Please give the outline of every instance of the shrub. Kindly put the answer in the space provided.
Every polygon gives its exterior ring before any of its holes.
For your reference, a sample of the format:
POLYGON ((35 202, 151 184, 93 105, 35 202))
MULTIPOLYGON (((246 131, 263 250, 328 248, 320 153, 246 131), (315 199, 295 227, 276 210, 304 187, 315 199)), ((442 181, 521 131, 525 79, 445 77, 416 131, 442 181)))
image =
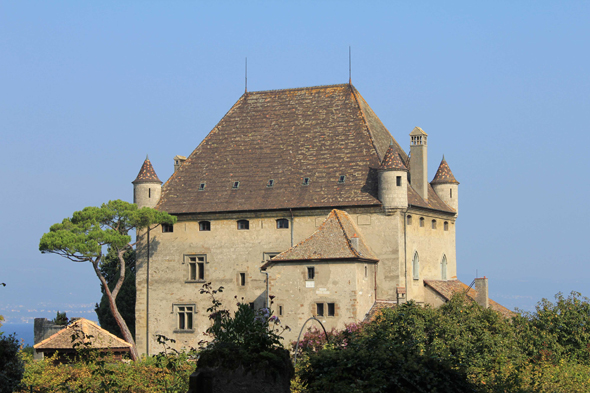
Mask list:
POLYGON ((22 378, 24 370, 24 362, 19 353, 20 344, 14 335, 4 336, 6 335, 0 335, 0 393, 11 392, 18 386, 22 378))

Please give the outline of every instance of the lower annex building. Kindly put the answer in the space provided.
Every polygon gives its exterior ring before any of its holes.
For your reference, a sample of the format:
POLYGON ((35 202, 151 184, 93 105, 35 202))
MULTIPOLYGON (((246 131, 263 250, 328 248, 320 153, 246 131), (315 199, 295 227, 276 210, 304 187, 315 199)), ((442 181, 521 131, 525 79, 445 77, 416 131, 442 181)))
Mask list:
MULTIPOLYGON (((317 316, 328 329, 363 320, 374 309, 411 300, 438 305, 446 301, 453 292, 468 287, 457 281, 455 230, 458 211, 458 183, 444 158, 431 182, 427 172, 427 134, 417 126, 409 135, 410 152, 408 156, 352 84, 335 85, 244 93, 190 156, 174 156, 175 172, 163 185, 147 158, 134 183, 134 203, 172 213, 179 221, 174 225, 154 228, 139 246, 137 258, 136 343, 140 353, 153 353, 161 351, 154 335, 162 334, 177 341, 177 346, 196 346, 210 322, 206 311, 211 299, 199 293, 204 282, 225 288, 220 298, 226 307, 235 306, 234 295, 257 308, 266 307, 269 296, 274 296, 273 310, 283 323, 293 328, 284 335, 287 340, 295 340, 302 325, 310 316, 317 316)), ((487 280, 480 280, 479 294, 487 300, 487 280)), ((491 300, 489 305, 503 312, 509 311, 491 300)))

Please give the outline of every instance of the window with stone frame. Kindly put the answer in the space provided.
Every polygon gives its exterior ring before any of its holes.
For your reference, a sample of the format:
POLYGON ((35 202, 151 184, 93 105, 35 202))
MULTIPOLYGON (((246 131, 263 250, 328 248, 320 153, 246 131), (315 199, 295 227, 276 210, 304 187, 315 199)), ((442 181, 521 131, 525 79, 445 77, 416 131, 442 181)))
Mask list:
POLYGON ((193 319, 195 312, 196 308, 194 304, 174 304, 174 310, 176 318, 176 332, 190 332, 194 331, 193 319))
POLYGON ((447 280, 447 260, 446 255, 443 255, 443 257, 441 263, 441 279, 443 280, 447 280))
POLYGON ((205 282, 205 275, 206 255, 189 255, 184 258, 186 258, 186 262, 188 266, 188 276, 187 281, 192 282, 205 282))
POLYGON ((289 227, 289 220, 287 219, 281 218, 283 219, 277 219, 276 222, 276 228, 279 229, 288 229, 289 227))
POLYGON ((211 231, 211 225, 210 221, 200 221, 199 224, 199 231, 211 231))
POLYGON ((418 280, 419 278, 419 268, 420 270, 419 263, 419 257, 418 252, 415 252, 412 263, 413 277, 414 280, 418 280))
POLYGON ((173 232, 174 228, 173 224, 162 224, 162 232, 165 233, 169 233, 173 232))
POLYGON ((307 267, 307 280, 314 280, 315 278, 315 267, 307 267))
POLYGON ((247 220, 238 220, 237 223, 237 229, 240 230, 248 230, 249 228, 249 221, 247 220))

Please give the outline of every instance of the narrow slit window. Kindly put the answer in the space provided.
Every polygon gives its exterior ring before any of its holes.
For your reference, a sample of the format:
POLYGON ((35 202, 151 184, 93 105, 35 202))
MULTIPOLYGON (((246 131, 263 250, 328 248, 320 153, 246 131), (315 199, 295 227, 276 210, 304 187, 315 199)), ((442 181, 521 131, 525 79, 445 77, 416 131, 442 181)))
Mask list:
POLYGON ((368 276, 368 268, 365 264, 364 268, 365 278, 369 277, 368 276))
POLYGON ((279 316, 283 316, 283 307, 281 304, 278 308, 278 310, 279 316))
POLYGON ((211 225, 210 221, 200 221, 199 224, 199 231, 210 231, 211 229, 211 225))
POLYGON ((252 309, 250 310, 255 310, 255 304, 254 302, 250 302, 249 305, 249 307, 252 309))
POLYGON ((453 198, 452 187, 450 190, 450 198, 452 199, 453 198))
POLYGON ((240 230, 248 230, 249 228, 249 221, 247 220, 241 220, 237 221, 237 229, 240 230))
POLYGON ((402 184, 402 178, 401 176, 397 176, 396 179, 396 184, 397 186, 401 186, 402 184))
POLYGON ((338 183, 345 183, 345 175, 341 175, 340 177, 339 175, 339 179, 338 183))
POLYGON ((289 220, 287 219, 277 219, 276 222, 276 228, 279 229, 288 229, 289 227, 289 220))
POLYGON ((151 188, 148 188, 148 198, 151 198, 151 188))
POLYGON ((306 177, 303 180, 303 181, 302 185, 306 186, 309 185, 310 181, 310 178, 306 177))
POLYGON ((234 181, 236 182, 233 182, 232 188, 234 189, 238 189, 240 184, 240 182, 238 181, 234 181))
POLYGON ((198 190, 199 191, 204 191, 206 184, 204 183, 200 183, 198 190))
POLYGON ((199 262, 197 263, 198 267, 198 280, 204 280, 205 274, 205 266, 204 262, 199 262))
POLYGON ((419 278, 419 256, 417 252, 414 255, 414 257, 412 262, 413 278, 414 280, 418 280, 419 278))
POLYGON ((270 179, 267 184, 267 188, 268 186, 269 188, 274 186, 274 180, 272 179, 270 179))
POLYGON ((314 280, 315 276, 315 267, 307 267, 307 279, 310 280, 314 280))
POLYGON ((324 304, 322 303, 316 303, 316 315, 319 316, 324 316, 324 304))
POLYGON ((240 286, 245 286, 246 284, 246 273, 239 273, 239 278, 240 286))
POLYGON ((327 316, 331 317, 335 316, 335 303, 327 303, 327 316))

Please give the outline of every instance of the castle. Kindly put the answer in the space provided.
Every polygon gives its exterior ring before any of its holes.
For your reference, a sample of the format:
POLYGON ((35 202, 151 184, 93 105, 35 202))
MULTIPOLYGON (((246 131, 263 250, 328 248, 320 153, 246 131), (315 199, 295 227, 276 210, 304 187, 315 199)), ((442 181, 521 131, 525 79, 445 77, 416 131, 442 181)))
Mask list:
MULTIPOLYGON (((152 354, 160 351, 154 335, 161 334, 176 340, 178 346, 196 346, 209 324, 207 309, 211 300, 198 292, 204 282, 211 282, 214 288, 225 287, 220 299, 227 306, 234 306, 236 296, 256 308, 266 307, 272 295, 274 313, 293 330, 284 337, 289 340, 296 339, 302 325, 311 315, 319 318, 328 329, 364 319, 374 309, 412 300, 437 306, 448 300, 453 291, 468 287, 457 280, 455 228, 459 207, 458 183, 444 158, 431 182, 427 170, 428 134, 418 127, 409 132, 410 156, 406 154, 352 84, 337 85, 244 93, 190 156, 174 156, 175 172, 163 186, 147 158, 134 182, 134 203, 165 211, 178 217, 177 223, 151 229, 138 248, 137 264, 136 341, 139 352, 152 354)), ((507 311, 487 298, 487 279, 477 280, 475 294, 484 305, 507 311)))

